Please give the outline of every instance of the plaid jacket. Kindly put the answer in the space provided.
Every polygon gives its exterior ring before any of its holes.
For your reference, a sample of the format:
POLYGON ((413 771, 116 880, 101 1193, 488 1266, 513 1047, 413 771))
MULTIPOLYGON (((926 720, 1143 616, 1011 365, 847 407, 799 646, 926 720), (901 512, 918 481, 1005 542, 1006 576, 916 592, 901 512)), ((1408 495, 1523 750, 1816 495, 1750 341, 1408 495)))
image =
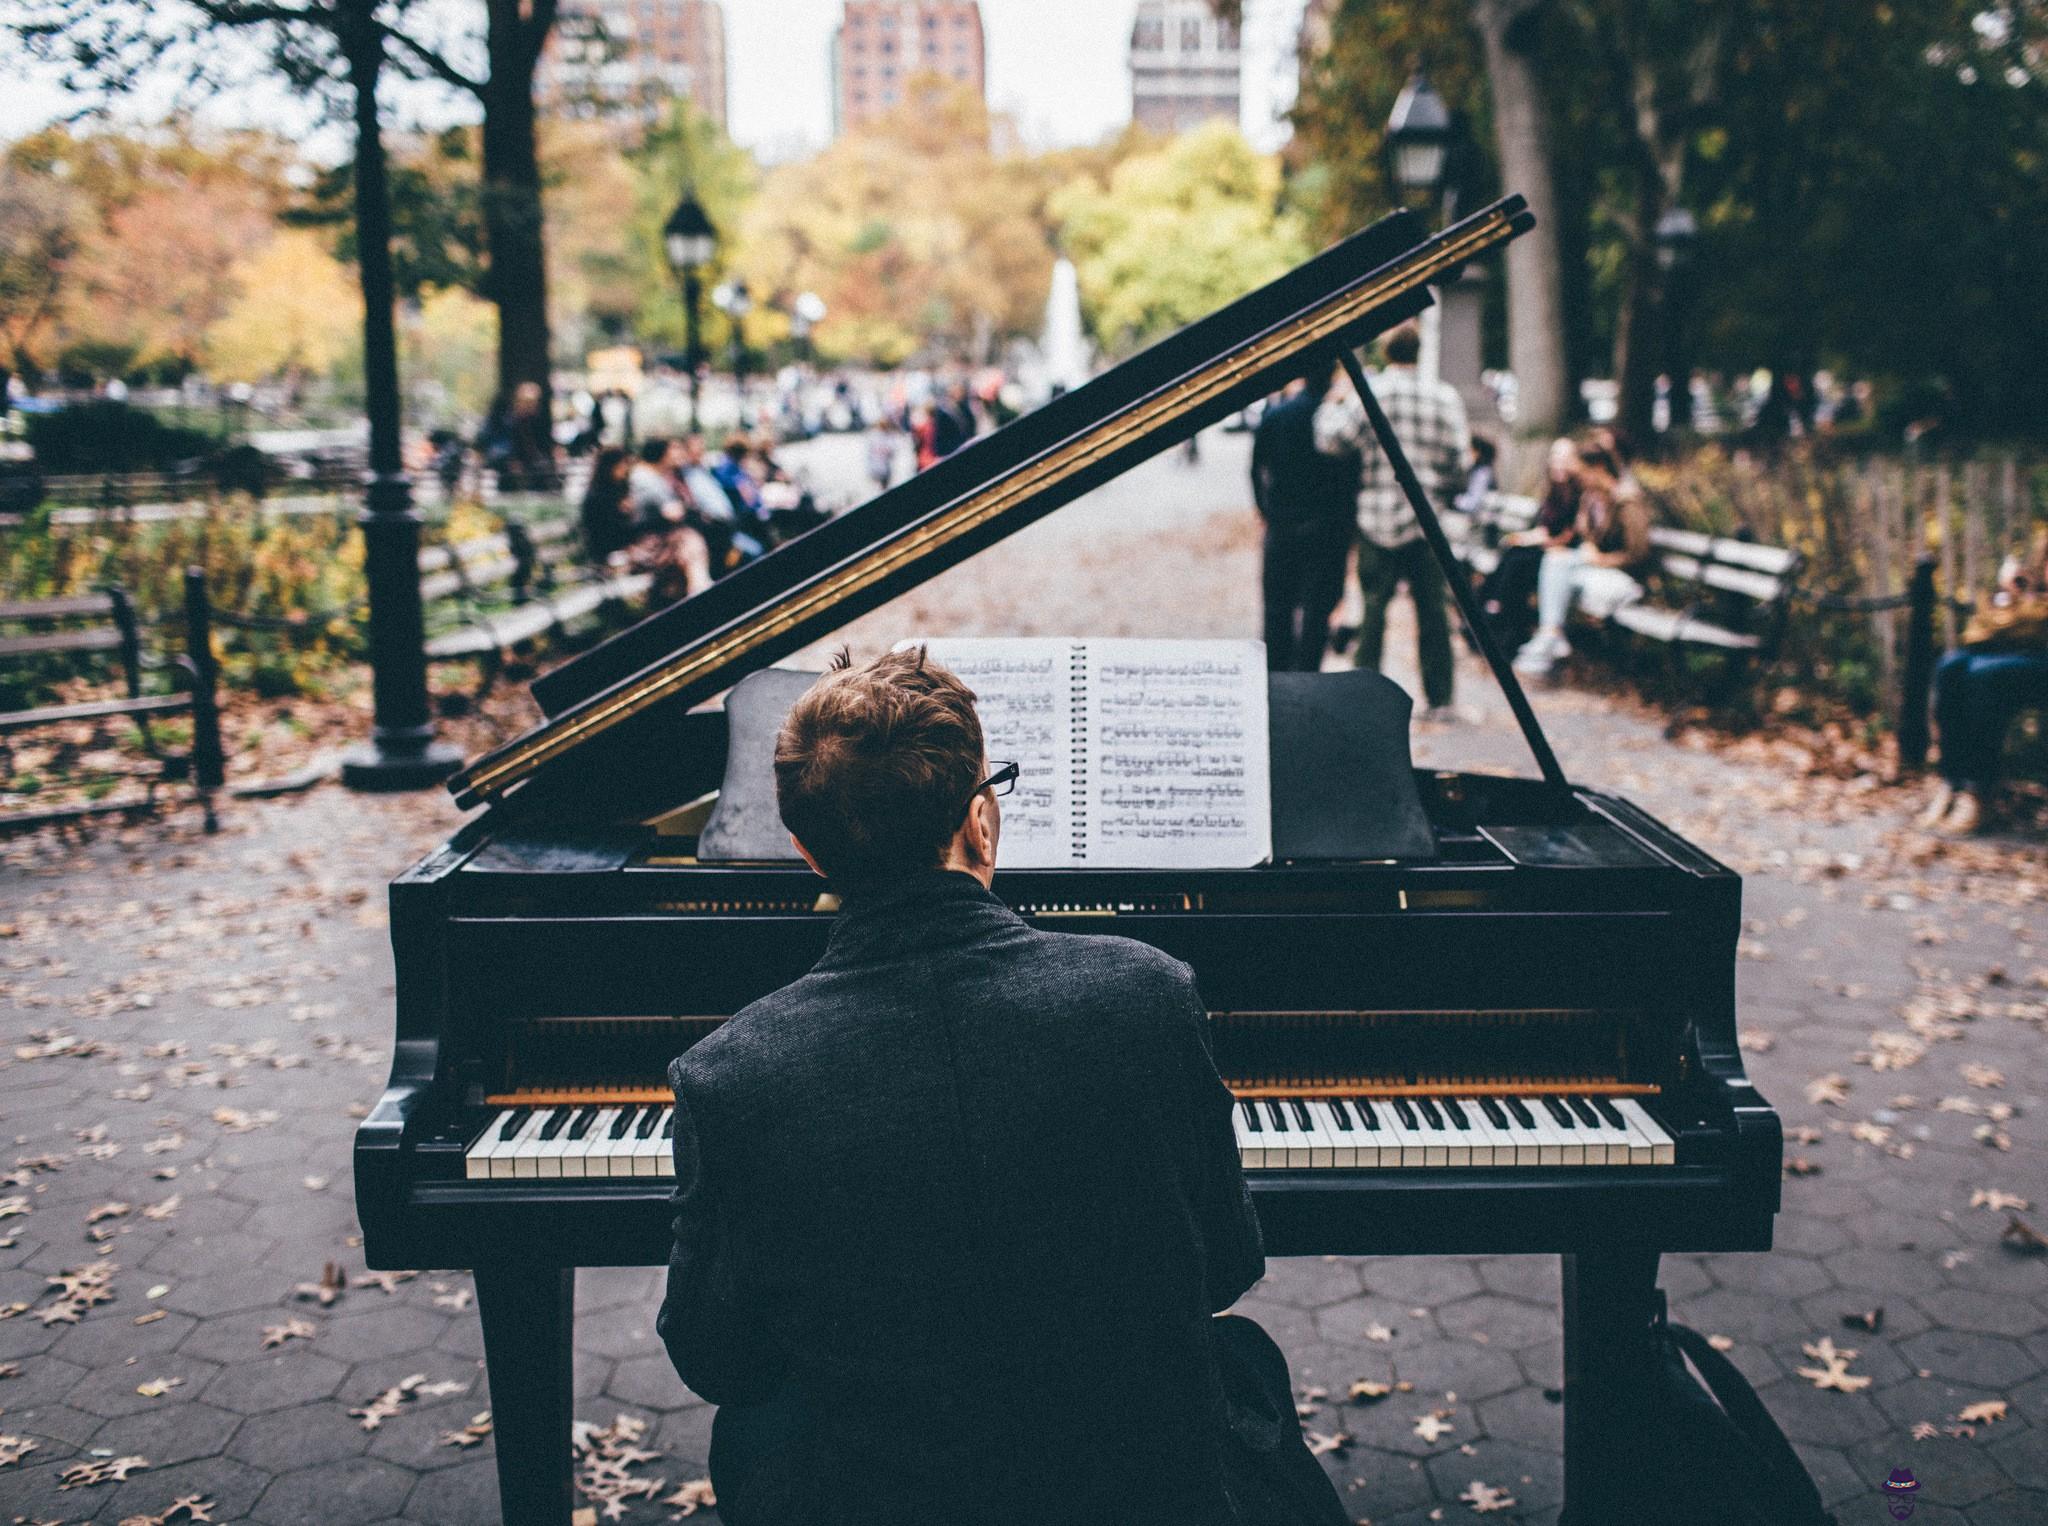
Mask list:
MULTIPOLYGON (((1414 366, 1384 368, 1372 380, 1374 391, 1432 504, 1440 510, 1451 508, 1462 486, 1470 442, 1466 411, 1457 391, 1446 382, 1426 380, 1414 366)), ((1356 517, 1363 537, 1388 550, 1421 537, 1420 525, 1396 480, 1393 469, 1373 437, 1362 403, 1349 387, 1339 385, 1317 410, 1313 424, 1316 449, 1330 455, 1353 449, 1361 453, 1362 467, 1356 517)))

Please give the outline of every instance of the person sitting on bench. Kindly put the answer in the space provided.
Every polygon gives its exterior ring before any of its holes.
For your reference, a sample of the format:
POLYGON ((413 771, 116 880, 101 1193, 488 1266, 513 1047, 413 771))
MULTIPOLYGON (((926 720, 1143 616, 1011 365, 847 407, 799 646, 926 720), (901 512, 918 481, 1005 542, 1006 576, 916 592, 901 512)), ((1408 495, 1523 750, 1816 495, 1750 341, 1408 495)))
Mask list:
POLYGON ((2023 707, 2048 705, 2048 537, 2038 536, 2026 559, 2011 557, 2002 565, 1996 591, 1965 627, 1959 647, 1937 666, 1934 687, 1934 715, 1938 741, 1940 782, 1919 824, 1949 835, 1966 835, 1982 830, 1998 784, 2004 737, 2014 717, 2023 707))
POLYGON ((1621 464, 1605 446, 1591 444, 1581 449, 1578 472, 1579 502, 1572 544, 1547 550, 1538 572, 1538 629, 1513 660, 1517 673, 1543 677, 1572 650, 1564 634, 1565 621, 1575 603, 1595 620, 1604 620, 1620 607, 1641 597, 1644 590, 1633 574, 1648 558, 1650 550, 1648 513, 1640 492, 1624 480, 1621 464))

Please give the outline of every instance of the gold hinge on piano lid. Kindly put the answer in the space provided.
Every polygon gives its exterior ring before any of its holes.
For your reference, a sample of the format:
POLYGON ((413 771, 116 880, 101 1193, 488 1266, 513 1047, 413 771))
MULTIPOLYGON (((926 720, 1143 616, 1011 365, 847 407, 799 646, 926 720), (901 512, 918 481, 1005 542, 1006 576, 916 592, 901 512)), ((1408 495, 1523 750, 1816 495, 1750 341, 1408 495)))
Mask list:
POLYGON ((1518 199, 1512 199, 1417 247, 1395 261, 1391 273, 1329 301, 1283 330, 1250 344, 1233 361, 1133 405, 990 487, 898 534, 878 549, 674 664, 659 664, 622 683, 602 697, 540 726, 457 775, 450 787, 465 808, 500 794, 591 734, 602 732, 833 607, 935 549, 998 518, 1013 507, 1111 454, 1134 435, 1151 433, 1245 380, 1312 346, 1336 338, 1373 309, 1442 277, 1512 237, 1528 221, 1518 199))

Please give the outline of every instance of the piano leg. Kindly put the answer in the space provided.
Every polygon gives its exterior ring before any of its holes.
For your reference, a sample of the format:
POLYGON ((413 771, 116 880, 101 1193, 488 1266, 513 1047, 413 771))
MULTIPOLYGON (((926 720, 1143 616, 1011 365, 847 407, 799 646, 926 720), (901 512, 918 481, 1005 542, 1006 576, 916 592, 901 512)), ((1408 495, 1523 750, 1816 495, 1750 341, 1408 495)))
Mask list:
POLYGON ((1657 1251, 1624 1250, 1563 1256, 1564 1392, 1564 1507, 1558 1526, 1611 1526, 1627 1517, 1619 1487, 1643 1462, 1633 1449, 1634 1427, 1649 1401, 1656 1351, 1650 1334, 1657 1304, 1657 1251))
POLYGON ((571 1424, 574 1269, 515 1264, 476 1267, 474 1274, 492 1400, 493 1434, 504 1526, 568 1526, 572 1508, 571 1424))

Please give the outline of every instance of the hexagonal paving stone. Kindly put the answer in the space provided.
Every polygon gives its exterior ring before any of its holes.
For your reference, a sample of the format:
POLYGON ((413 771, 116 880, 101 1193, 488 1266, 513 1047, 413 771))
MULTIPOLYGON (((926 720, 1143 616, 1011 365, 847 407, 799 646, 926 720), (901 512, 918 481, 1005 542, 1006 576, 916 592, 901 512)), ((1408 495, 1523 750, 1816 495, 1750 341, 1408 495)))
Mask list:
POLYGON ((1895 1431, 1892 1422, 1867 1395, 1818 1390, 1803 1382, 1786 1382, 1773 1387, 1767 1404, 1771 1415, 1788 1437, 1798 1443, 1842 1447, 1895 1431))
POLYGON ((1436 1306, 1481 1292, 1481 1284, 1475 1267, 1467 1261, 1443 1257, 1396 1257, 1371 1259, 1363 1264, 1363 1279, 1367 1296, 1403 1307, 1436 1306))
POLYGON ((405 1505, 410 1518, 443 1526, 498 1526, 500 1515, 495 1463, 487 1444, 457 1466, 439 1470, 419 1479, 405 1505))
POLYGON ((2020 1343, 2006 1338, 1969 1332, 1935 1329, 1903 1341, 1897 1349, 1903 1360, 1916 1369, 1925 1369, 1951 1382, 2001 1388, 2010 1387, 2034 1375, 2040 1365, 2020 1343))
POLYGON ((1540 1309, 1520 1301, 1483 1293, 1447 1304, 1436 1310, 1437 1320, 1447 1334, 1468 1337, 1476 1332, 1486 1334, 1493 1347, 1512 1350, 1560 1339, 1559 1313, 1540 1309))
POLYGON ((108 1421, 93 1437, 94 1448, 106 1447, 119 1455, 143 1455, 160 1467, 220 1454, 241 1423, 241 1417, 196 1399, 168 1399, 147 1410, 108 1421))
POLYGON ((65 1397, 65 1402, 82 1411, 110 1419, 177 1404, 199 1396, 222 1370, 217 1365, 178 1354, 152 1354, 140 1357, 134 1365, 124 1363, 93 1368, 65 1397), (162 1396, 147 1396, 138 1391, 141 1385, 158 1381, 168 1382, 170 1386, 162 1396))
POLYGON ((2048 1512, 2048 1429, 2035 1426, 2028 1429, 1998 1436, 1988 1443, 1987 1450, 2014 1484, 2041 1494, 2044 1512, 2048 1512))
POLYGON ((148 1283, 138 1284, 141 1274, 126 1274, 117 1303, 93 1311, 77 1325, 60 1327, 62 1333, 50 1353, 87 1368, 124 1361, 132 1356, 145 1361, 160 1360, 175 1349, 191 1334, 197 1323, 191 1316, 165 1311, 163 1317, 138 1327, 133 1320, 139 1314, 156 1311, 160 1305, 144 1298, 148 1283))
POLYGON ((203 1395, 209 1402, 242 1414, 252 1415, 332 1397, 338 1390, 348 1370, 342 1363, 310 1349, 287 1347, 233 1364, 208 1386, 203 1395))
MULTIPOLYGON (((1431 1458, 1425 1466, 1441 1498, 1453 1501, 1477 1480, 1505 1489, 1517 1502, 1517 1510, 1523 1517, 1553 1508, 1562 1500, 1563 1466, 1557 1451, 1529 1448, 1510 1441, 1487 1441, 1479 1443, 1473 1456, 1455 1452, 1431 1458)), ((1457 1506, 1458 1515, 1469 1516, 1469 1507, 1457 1506)))
POLYGON ((1259 1292, 1267 1299, 1303 1309, 1314 1309, 1341 1303, 1359 1296, 1362 1291, 1360 1264, 1355 1258, 1296 1257, 1269 1264, 1267 1276, 1259 1283, 1259 1292))
POLYGON ((1542 1389, 1534 1384, 1525 1384, 1510 1391, 1478 1402, 1475 1408, 1479 1422, 1488 1437, 1517 1443, 1542 1451, 1560 1452, 1562 1446, 1564 1410, 1560 1402, 1546 1398, 1542 1389))
POLYGON ((203 1318, 242 1310, 278 1308, 288 1295, 292 1280, 288 1273, 267 1264, 249 1264, 246 1249, 241 1254, 208 1257, 214 1264, 193 1268, 193 1274, 181 1279, 166 1277, 173 1285, 163 1301, 167 1307, 203 1318))
MULTIPOLYGON (((348 1415, 346 1405, 333 1402, 315 1402, 253 1415, 246 1420, 229 1447, 229 1454, 275 1475, 368 1453, 375 1433, 364 1431, 359 1420, 348 1415)), ((395 1427, 418 1418, 401 1412, 400 1416, 384 1422, 385 1427, 395 1427)))
POLYGON ((219 1522, 246 1520, 248 1511, 271 1481, 271 1474, 223 1456, 209 1456, 170 1466, 154 1467, 134 1475, 100 1503, 98 1519, 109 1521, 124 1520, 136 1515, 162 1513, 176 1498, 196 1494, 213 1503, 212 1517, 219 1522))
POLYGON ((1993 1453, 1977 1442, 1941 1437, 1917 1443, 1895 1434, 1849 1448, 1850 1461, 1871 1484, 1873 1494, 1891 1469, 1909 1465, 1922 1486, 1916 1500, 1964 1509, 2007 1488, 2012 1482, 1998 1465, 1993 1453))
POLYGON ((672 1408, 686 1401, 689 1396, 667 1355, 663 1354, 634 1358, 615 1364, 605 1389, 608 1395, 625 1403, 657 1410, 672 1408))
POLYGON ((1958 1330, 2013 1337, 2030 1336, 2048 1325, 2048 1321, 2039 1310, 2022 1298, 1967 1289, 1949 1288, 1938 1293, 1922 1295, 1915 1300, 1931 1322, 1958 1330))
POLYGON ((276 1526, 295 1526, 318 1521, 324 1526, 357 1526, 397 1513, 414 1487, 413 1474, 390 1464, 366 1457, 355 1457, 283 1473, 266 1489, 252 1511, 252 1518, 276 1526))
POLYGON ((1487 1291, 1550 1308, 1558 1308, 1561 1296, 1561 1266, 1557 1256, 1489 1256, 1478 1261, 1474 1271, 1487 1291))
POLYGON ((445 1316, 396 1302, 386 1306, 367 1305, 329 1318, 318 1337, 321 1353, 345 1362, 354 1363, 411 1353, 424 1356, 434 1345, 446 1323, 445 1316))

